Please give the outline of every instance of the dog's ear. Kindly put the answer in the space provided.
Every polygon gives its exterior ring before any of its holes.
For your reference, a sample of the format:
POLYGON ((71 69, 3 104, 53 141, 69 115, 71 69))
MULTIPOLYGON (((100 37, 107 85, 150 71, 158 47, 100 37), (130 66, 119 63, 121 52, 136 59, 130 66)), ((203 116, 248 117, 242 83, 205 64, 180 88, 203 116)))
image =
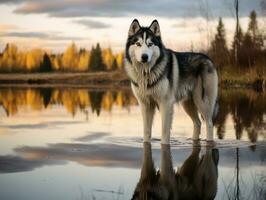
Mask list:
POLYGON ((137 19, 134 19, 130 26, 128 34, 128 36, 132 36, 133 35, 140 29, 140 25, 137 19))
POLYGON ((153 21, 149 27, 149 28, 155 35, 156 36, 161 36, 159 24, 157 20, 153 20, 153 21))

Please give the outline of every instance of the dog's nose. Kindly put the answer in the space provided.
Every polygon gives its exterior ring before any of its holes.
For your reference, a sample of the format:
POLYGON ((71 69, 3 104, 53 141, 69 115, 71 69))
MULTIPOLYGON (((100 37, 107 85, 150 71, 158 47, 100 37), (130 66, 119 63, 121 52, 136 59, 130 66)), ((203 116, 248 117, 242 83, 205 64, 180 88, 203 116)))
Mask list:
POLYGON ((148 60, 148 55, 146 54, 142 54, 141 58, 143 63, 146 63, 148 60))

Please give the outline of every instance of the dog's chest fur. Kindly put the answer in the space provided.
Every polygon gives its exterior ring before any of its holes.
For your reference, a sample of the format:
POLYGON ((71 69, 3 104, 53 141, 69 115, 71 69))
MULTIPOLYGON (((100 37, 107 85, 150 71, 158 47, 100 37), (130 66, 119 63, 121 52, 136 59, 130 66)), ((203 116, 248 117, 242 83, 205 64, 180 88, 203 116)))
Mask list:
POLYGON ((153 101, 158 103, 164 99, 172 99, 174 102, 175 98, 176 84, 171 83, 178 83, 178 69, 176 57, 170 53, 168 56, 164 56, 161 62, 156 65, 152 68, 149 68, 150 66, 132 62, 132 63, 126 61, 126 70, 131 80, 132 89, 135 95, 140 101, 145 102, 153 101), (168 77, 168 70, 172 70, 171 71, 170 77, 168 77), (172 57, 170 65, 169 63, 170 55, 172 57))

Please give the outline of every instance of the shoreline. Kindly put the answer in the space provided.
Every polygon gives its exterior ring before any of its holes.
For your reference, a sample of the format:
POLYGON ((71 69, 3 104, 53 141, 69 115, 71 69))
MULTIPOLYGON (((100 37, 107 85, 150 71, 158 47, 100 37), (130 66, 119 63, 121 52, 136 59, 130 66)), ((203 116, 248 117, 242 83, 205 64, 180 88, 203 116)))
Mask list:
MULTIPOLYGON (((61 87, 84 88, 97 88, 106 87, 111 88, 124 87, 128 87, 130 83, 124 71, 111 71, 107 72, 63 72, 41 73, 0 73, 0 87, 61 87)), ((252 82, 242 82, 238 80, 230 79, 231 80, 224 79, 223 81, 219 80, 219 87, 225 88, 242 88, 253 89, 257 91, 266 91, 266 80, 257 79, 256 81, 252 82)))
POLYGON ((11 83, 15 84, 16 83, 26 83, 30 84, 33 83, 37 84, 52 83, 70 83, 74 84, 89 83, 97 82, 124 81, 128 79, 123 71, 112 71, 110 72, 62 72, 40 73, 0 73, 0 84, 11 83))

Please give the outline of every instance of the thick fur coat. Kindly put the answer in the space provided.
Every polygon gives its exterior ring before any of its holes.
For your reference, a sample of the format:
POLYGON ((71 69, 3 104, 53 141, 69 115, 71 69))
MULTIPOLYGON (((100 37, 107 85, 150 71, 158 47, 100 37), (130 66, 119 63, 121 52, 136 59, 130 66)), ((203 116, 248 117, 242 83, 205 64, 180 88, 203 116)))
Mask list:
POLYGON ((170 143, 170 132, 172 121, 174 103, 181 102, 185 110, 192 120, 194 127, 193 136, 194 141, 199 139, 201 124, 198 114, 201 114, 206 123, 207 135, 206 140, 213 141, 213 119, 217 112, 218 107, 217 103, 218 83, 218 79, 216 70, 210 59, 205 55, 200 53, 186 52, 176 52, 167 48, 162 44, 160 29, 158 22, 154 20, 149 27, 141 27, 136 19, 132 23, 129 30, 125 54, 125 69, 131 81, 132 90, 138 101, 141 107, 144 127, 144 141, 149 143, 151 136, 151 130, 155 108, 159 109, 162 118, 161 143, 166 144, 170 143))

